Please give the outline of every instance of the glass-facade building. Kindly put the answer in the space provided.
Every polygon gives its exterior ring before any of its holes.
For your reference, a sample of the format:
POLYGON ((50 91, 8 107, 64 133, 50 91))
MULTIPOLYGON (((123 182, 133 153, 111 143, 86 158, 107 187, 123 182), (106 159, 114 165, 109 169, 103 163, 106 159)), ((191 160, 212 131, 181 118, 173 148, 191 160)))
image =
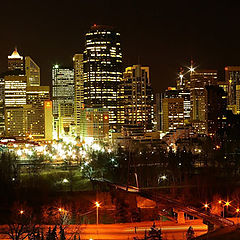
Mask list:
POLYGON ((64 68, 57 66, 59 65, 54 65, 52 69, 52 82, 53 90, 52 94, 53 106, 53 116, 58 118, 59 114, 59 106, 62 104, 69 103, 73 103, 74 101, 74 70, 70 68, 64 68))
POLYGON ((116 127, 117 121, 117 92, 120 81, 122 77, 122 57, 120 41, 120 33, 116 31, 113 27, 99 25, 95 25, 91 27, 90 31, 86 33, 86 39, 84 55, 84 106, 87 108, 104 108, 108 109, 109 113, 109 120, 110 128, 116 127))

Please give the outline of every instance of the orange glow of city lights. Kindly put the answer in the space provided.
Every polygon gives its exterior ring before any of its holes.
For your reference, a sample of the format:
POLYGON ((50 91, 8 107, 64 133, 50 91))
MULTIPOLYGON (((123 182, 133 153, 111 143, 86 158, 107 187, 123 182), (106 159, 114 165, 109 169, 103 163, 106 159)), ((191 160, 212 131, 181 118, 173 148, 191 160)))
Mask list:
POLYGON ((25 211, 21 210, 18 212, 22 215, 24 212, 25 211))
POLYGON ((210 206, 206 203, 205 205, 204 203, 204 207, 207 208, 210 206))
POLYGON ((59 213, 60 212, 64 210, 61 208, 58 209, 59 213))
POLYGON ((237 207, 236 212, 239 213, 240 209, 238 208, 237 207))
POLYGON ((100 205, 99 202, 95 202, 95 204, 97 208, 101 206, 100 205))
POLYGON ((221 204, 222 202, 222 200, 219 200, 218 203, 221 204))
POLYGON ((216 145, 216 149, 220 149, 220 146, 218 145, 216 145))

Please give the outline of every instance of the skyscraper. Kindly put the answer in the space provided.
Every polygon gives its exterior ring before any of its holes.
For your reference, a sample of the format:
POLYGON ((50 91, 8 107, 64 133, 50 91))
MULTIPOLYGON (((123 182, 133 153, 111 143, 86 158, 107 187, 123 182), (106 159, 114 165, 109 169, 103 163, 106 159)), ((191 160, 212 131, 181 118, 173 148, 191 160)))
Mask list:
POLYGON ((229 108, 231 108, 232 109, 234 114, 240 113, 240 66, 229 66, 225 67, 225 81, 227 85, 228 83, 228 102, 229 108))
POLYGON ((13 51, 12 55, 8 56, 8 70, 12 71, 15 70, 19 70, 23 71, 24 69, 24 60, 22 56, 21 57, 17 51, 17 48, 15 48, 14 53, 13 51))
POLYGON ((4 100, 4 78, 0 78, 0 135, 1 137, 4 133, 5 129, 4 114, 4 103, 5 105, 4 100))
POLYGON ((120 42, 120 33, 116 31, 113 27, 99 25, 95 25, 91 27, 88 33, 86 33, 86 39, 84 55, 84 103, 86 108, 107 108, 109 112, 109 122, 112 128, 115 128, 117 123, 117 92, 119 83, 122 76, 122 56, 120 42))
POLYGON ((177 98, 179 97, 175 98, 164 98, 162 103, 163 119, 163 132, 166 132, 171 131, 184 126, 184 99, 182 98, 177 98))
POLYGON ((40 86, 40 69, 38 65, 31 59, 32 58, 28 56, 26 57, 25 58, 25 74, 27 77, 27 86, 40 86))
POLYGON ((215 135, 217 131, 223 127, 222 124, 223 119, 226 114, 227 102, 227 94, 222 87, 216 86, 206 86, 207 94, 207 119, 208 133, 210 136, 215 135))
POLYGON ((144 67, 140 65, 134 65, 131 67, 126 68, 123 78, 119 86, 119 90, 118 95, 119 95, 118 114, 118 121, 119 125, 126 124, 136 125, 140 125, 144 126, 146 131, 152 130, 153 126, 153 94, 150 81, 149 71, 149 67, 144 67))
POLYGON ((50 92, 49 86, 30 86, 26 88, 26 90, 27 104, 31 105, 33 110, 31 114, 31 115, 28 116, 28 130, 31 135, 34 139, 39 138, 44 139, 46 134, 45 132, 44 111, 44 102, 50 99, 50 97, 49 90, 50 92))
MULTIPOLYGON (((65 105, 68 109, 70 104, 72 107, 72 114, 74 111, 74 70, 70 68, 63 68, 58 66, 60 65, 54 65, 52 69, 52 80, 53 90, 52 94, 53 106, 54 128, 54 138, 59 138, 60 136, 60 127, 61 129, 63 128, 59 126, 59 121, 60 105, 63 109, 65 105)), ((74 120, 74 113, 71 118, 74 120)))
POLYGON ((74 101, 74 70, 69 68, 64 68, 57 66, 59 65, 54 65, 52 69, 52 73, 53 97, 53 115, 54 117, 58 117, 59 111, 59 105, 62 103, 73 103, 74 101))
POLYGON ((5 103, 5 107, 16 107, 21 106, 26 104, 26 92, 27 80, 26 76, 20 75, 22 76, 14 75, 4 76, 5 87, 4 92, 5 103))
POLYGON ((75 93, 74 106, 74 115, 76 128, 76 132, 77 136, 80 136, 80 127, 81 109, 85 108, 84 107, 84 84, 83 65, 83 54, 75 54, 73 58, 74 68, 74 89, 75 93))
POLYGON ((191 119, 193 123, 196 126, 198 126, 199 133, 207 133, 207 95, 206 86, 211 85, 217 85, 217 71, 215 70, 197 70, 192 72, 191 71, 190 80, 190 88, 191 110, 191 119))

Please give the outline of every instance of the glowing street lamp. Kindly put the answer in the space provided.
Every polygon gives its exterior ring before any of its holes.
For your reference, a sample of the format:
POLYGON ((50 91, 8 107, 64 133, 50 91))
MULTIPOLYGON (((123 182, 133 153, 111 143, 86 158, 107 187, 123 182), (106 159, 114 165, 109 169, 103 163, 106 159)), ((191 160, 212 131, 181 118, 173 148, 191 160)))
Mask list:
POLYGON ((208 207, 209 209, 209 204, 207 203, 205 203, 204 206, 204 207, 207 212, 208 207))
POLYGON ((24 213, 23 209, 22 211, 21 209, 19 212, 20 215, 23 215, 24 213))
POLYGON ((99 202, 95 202, 96 210, 96 223, 98 226, 98 209, 100 206, 99 202))
POLYGON ((240 209, 238 208, 236 209, 237 217, 237 222, 239 225, 239 217, 240 209))

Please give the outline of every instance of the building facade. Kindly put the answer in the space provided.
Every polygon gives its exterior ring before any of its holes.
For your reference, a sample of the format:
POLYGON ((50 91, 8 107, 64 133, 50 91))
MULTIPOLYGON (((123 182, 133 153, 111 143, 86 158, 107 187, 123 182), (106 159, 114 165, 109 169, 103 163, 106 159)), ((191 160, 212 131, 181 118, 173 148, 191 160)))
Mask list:
POLYGON ((38 65, 30 58, 32 57, 26 56, 25 59, 25 74, 27 78, 27 86, 40 86, 40 69, 38 65))
POLYGON ((81 110, 81 123, 80 130, 81 128, 80 137, 83 138, 92 138, 96 140, 101 140, 105 138, 108 138, 109 132, 109 114, 107 109, 103 108, 86 108, 81 110))
POLYGON ((17 70, 24 71, 24 58, 18 54, 17 48, 15 48, 14 52, 9 56, 8 57, 8 70, 11 71, 17 70))
POLYGON ((4 91, 5 107, 14 107, 21 106, 26 104, 26 94, 27 80, 26 76, 22 75, 21 76, 17 75, 10 75, 4 77, 4 91))
POLYGON ((239 114, 240 112, 240 66, 229 66, 225 67, 225 82, 228 86, 228 108, 232 110, 234 114, 239 114))
POLYGON ((83 110, 84 106, 84 81, 83 62, 83 54, 75 54, 73 58, 74 68, 74 89, 75 93, 74 104, 74 109, 75 127, 77 136, 80 136, 80 121, 81 115, 80 117, 81 111, 82 108, 83 110))
POLYGON ((52 94, 53 106, 53 115, 54 117, 58 117, 59 113, 59 105, 63 103, 73 103, 74 101, 74 70, 70 68, 63 68, 58 65, 54 65, 52 69, 52 82, 53 90, 52 94))
POLYGON ((44 110, 44 102, 48 100, 50 100, 50 88, 47 86, 30 86, 26 88, 26 92, 27 104, 32 106, 33 111, 29 117, 28 115, 28 130, 33 139, 44 139, 45 137, 45 131, 44 110))
POLYGON ((163 132, 169 132, 177 129, 178 128, 182 128, 184 125, 184 99, 182 98, 164 98, 162 101, 163 121, 163 132))
POLYGON ((191 72, 190 79, 190 88, 191 110, 191 120, 193 124, 197 126, 198 129, 200 134, 206 134, 207 132, 207 95, 206 86, 213 85, 217 85, 217 71, 215 70, 198 70, 191 72))
POLYGON ((99 25, 95 25, 91 27, 90 31, 86 33, 86 39, 84 55, 84 104, 86 108, 104 108, 108 109, 109 113, 109 122, 112 129, 116 128, 117 120, 117 92, 120 81, 122 77, 122 55, 120 43, 120 33, 116 31, 113 27, 99 25))
POLYGON ((154 102, 152 89, 150 81, 149 71, 149 67, 144 67, 140 65, 134 65, 131 67, 127 67, 123 75, 123 78, 119 87, 118 96, 119 100, 118 105, 118 124, 121 125, 125 124, 130 125, 141 125, 145 127, 145 131, 150 131, 153 129, 154 111, 153 106, 154 102))

